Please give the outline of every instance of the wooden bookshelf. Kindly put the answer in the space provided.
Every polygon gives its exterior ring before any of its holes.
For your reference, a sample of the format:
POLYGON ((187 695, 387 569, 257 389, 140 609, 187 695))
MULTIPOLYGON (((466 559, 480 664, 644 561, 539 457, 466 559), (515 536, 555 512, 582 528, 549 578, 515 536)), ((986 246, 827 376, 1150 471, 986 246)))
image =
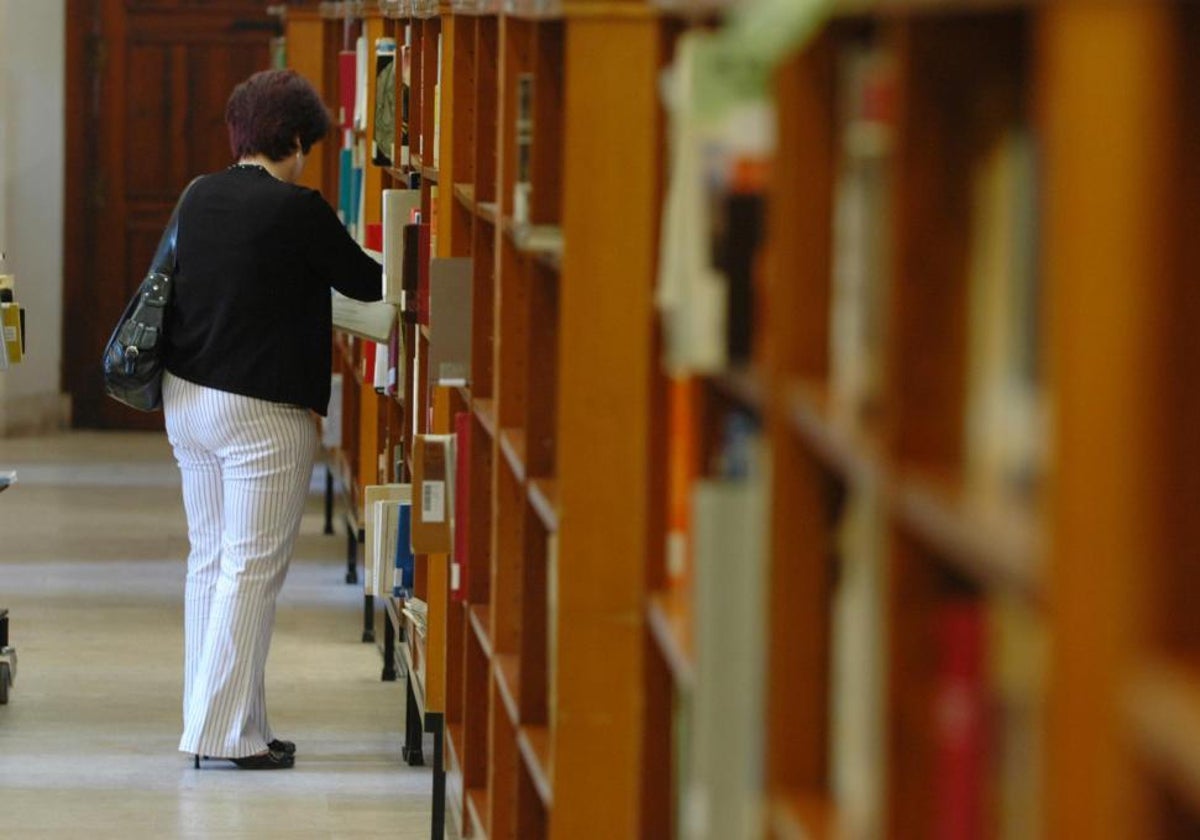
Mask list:
POLYGON ((1199 399, 1185 381, 1200 355, 1200 301, 1189 281, 1197 238, 1184 232, 1200 179, 1191 146, 1199 134, 1200 11, 1178 0, 1118 4, 1063 0, 836 0, 818 31, 772 70, 769 97, 777 130, 767 180, 738 188, 756 201, 755 239, 728 246, 749 267, 751 301, 726 336, 731 363, 684 369, 669 363, 673 338, 655 301, 672 179, 671 115, 659 94, 664 71, 700 32, 726 32, 725 15, 754 8, 732 0, 413 0, 288 12, 289 50, 330 96, 338 51, 350 36, 412 33, 411 162, 374 172, 367 196, 420 174, 423 211, 439 225, 434 257, 471 257, 473 318, 469 385, 435 388, 422 366, 438 324, 406 328, 410 393, 391 401, 363 385, 361 344, 338 338, 334 354, 345 381, 343 460, 352 504, 380 473, 378 455, 419 432, 450 433, 462 413, 471 427, 469 540, 455 555, 419 557, 418 589, 431 604, 421 705, 445 716, 447 810, 463 836, 522 839, 680 836, 688 807, 689 751, 709 749, 714 734, 697 725, 731 639, 762 639, 725 660, 732 669, 761 654, 761 673, 747 680, 737 742, 761 740, 760 787, 744 791, 767 838, 812 836, 1193 837, 1199 829, 1195 663, 1200 637, 1188 548, 1200 537, 1191 512, 1200 496, 1199 399), (762 573, 757 609, 737 621, 712 604, 705 550, 723 535, 702 517, 715 498, 765 517, 730 554, 762 573), (519 136, 531 116, 530 168, 521 173, 519 136), (957 696, 967 723, 951 727, 944 709, 957 696), (466 564, 467 585, 452 593, 450 564, 466 564), (529 115, 519 113, 526 79, 533 79, 529 115))

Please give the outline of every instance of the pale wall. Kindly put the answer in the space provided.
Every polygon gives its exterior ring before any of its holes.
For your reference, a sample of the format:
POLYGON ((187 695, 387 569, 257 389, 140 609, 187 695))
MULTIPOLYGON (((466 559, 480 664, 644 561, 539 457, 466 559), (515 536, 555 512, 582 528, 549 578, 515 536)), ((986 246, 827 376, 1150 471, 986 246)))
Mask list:
POLYGON ((62 394, 64 142, 65 78, 65 0, 0 0, 0 248, 8 253, 6 273, 16 273, 18 298, 27 309, 28 337, 26 362, 0 374, 0 435, 58 426, 65 420, 65 399, 62 394))

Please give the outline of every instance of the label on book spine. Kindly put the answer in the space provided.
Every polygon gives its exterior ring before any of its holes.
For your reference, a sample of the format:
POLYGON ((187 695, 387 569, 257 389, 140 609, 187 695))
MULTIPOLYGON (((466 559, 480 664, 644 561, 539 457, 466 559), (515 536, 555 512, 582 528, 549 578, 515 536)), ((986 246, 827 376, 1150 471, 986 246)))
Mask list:
POLYGON ((444 522, 446 517, 445 492, 445 482, 436 482, 428 481, 423 484, 422 501, 422 519, 426 522, 444 522))

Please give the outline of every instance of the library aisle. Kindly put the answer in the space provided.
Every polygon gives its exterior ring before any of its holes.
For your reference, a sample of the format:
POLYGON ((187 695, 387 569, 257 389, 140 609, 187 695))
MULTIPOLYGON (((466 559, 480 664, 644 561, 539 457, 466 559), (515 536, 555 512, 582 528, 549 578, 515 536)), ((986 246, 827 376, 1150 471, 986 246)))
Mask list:
POLYGON ((182 596, 186 534, 176 469, 162 434, 79 433, 46 438, 0 441, 0 462, 18 472, 17 484, 0 497, 0 606, 10 609, 12 645, 17 649, 19 669, 8 706, 0 706, 0 837, 151 837, 426 838, 429 833, 429 769, 406 767, 399 754, 403 722, 403 682, 381 683, 377 649, 361 643, 361 589, 343 584, 342 537, 322 535, 321 495, 314 493, 292 569, 282 593, 267 678, 272 720, 280 736, 296 740, 300 750, 294 771, 254 774, 215 762, 198 772, 177 749, 182 646, 182 596))

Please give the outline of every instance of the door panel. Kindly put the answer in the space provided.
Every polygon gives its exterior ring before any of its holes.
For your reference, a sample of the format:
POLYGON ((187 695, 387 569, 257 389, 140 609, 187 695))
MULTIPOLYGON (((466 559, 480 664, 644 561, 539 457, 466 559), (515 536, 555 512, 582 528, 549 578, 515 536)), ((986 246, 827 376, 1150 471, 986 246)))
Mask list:
POLYGON ((68 55, 68 204, 65 296, 64 379, 74 398, 76 426, 115 428, 162 428, 162 415, 133 412, 104 397, 100 377, 100 354, 113 326, 143 276, 179 192, 193 176, 226 167, 231 161, 224 121, 224 105, 235 83, 268 65, 272 22, 260 0, 209 3, 204 0, 68 0, 68 25, 78 30, 68 35, 68 43, 84 46, 68 55))

